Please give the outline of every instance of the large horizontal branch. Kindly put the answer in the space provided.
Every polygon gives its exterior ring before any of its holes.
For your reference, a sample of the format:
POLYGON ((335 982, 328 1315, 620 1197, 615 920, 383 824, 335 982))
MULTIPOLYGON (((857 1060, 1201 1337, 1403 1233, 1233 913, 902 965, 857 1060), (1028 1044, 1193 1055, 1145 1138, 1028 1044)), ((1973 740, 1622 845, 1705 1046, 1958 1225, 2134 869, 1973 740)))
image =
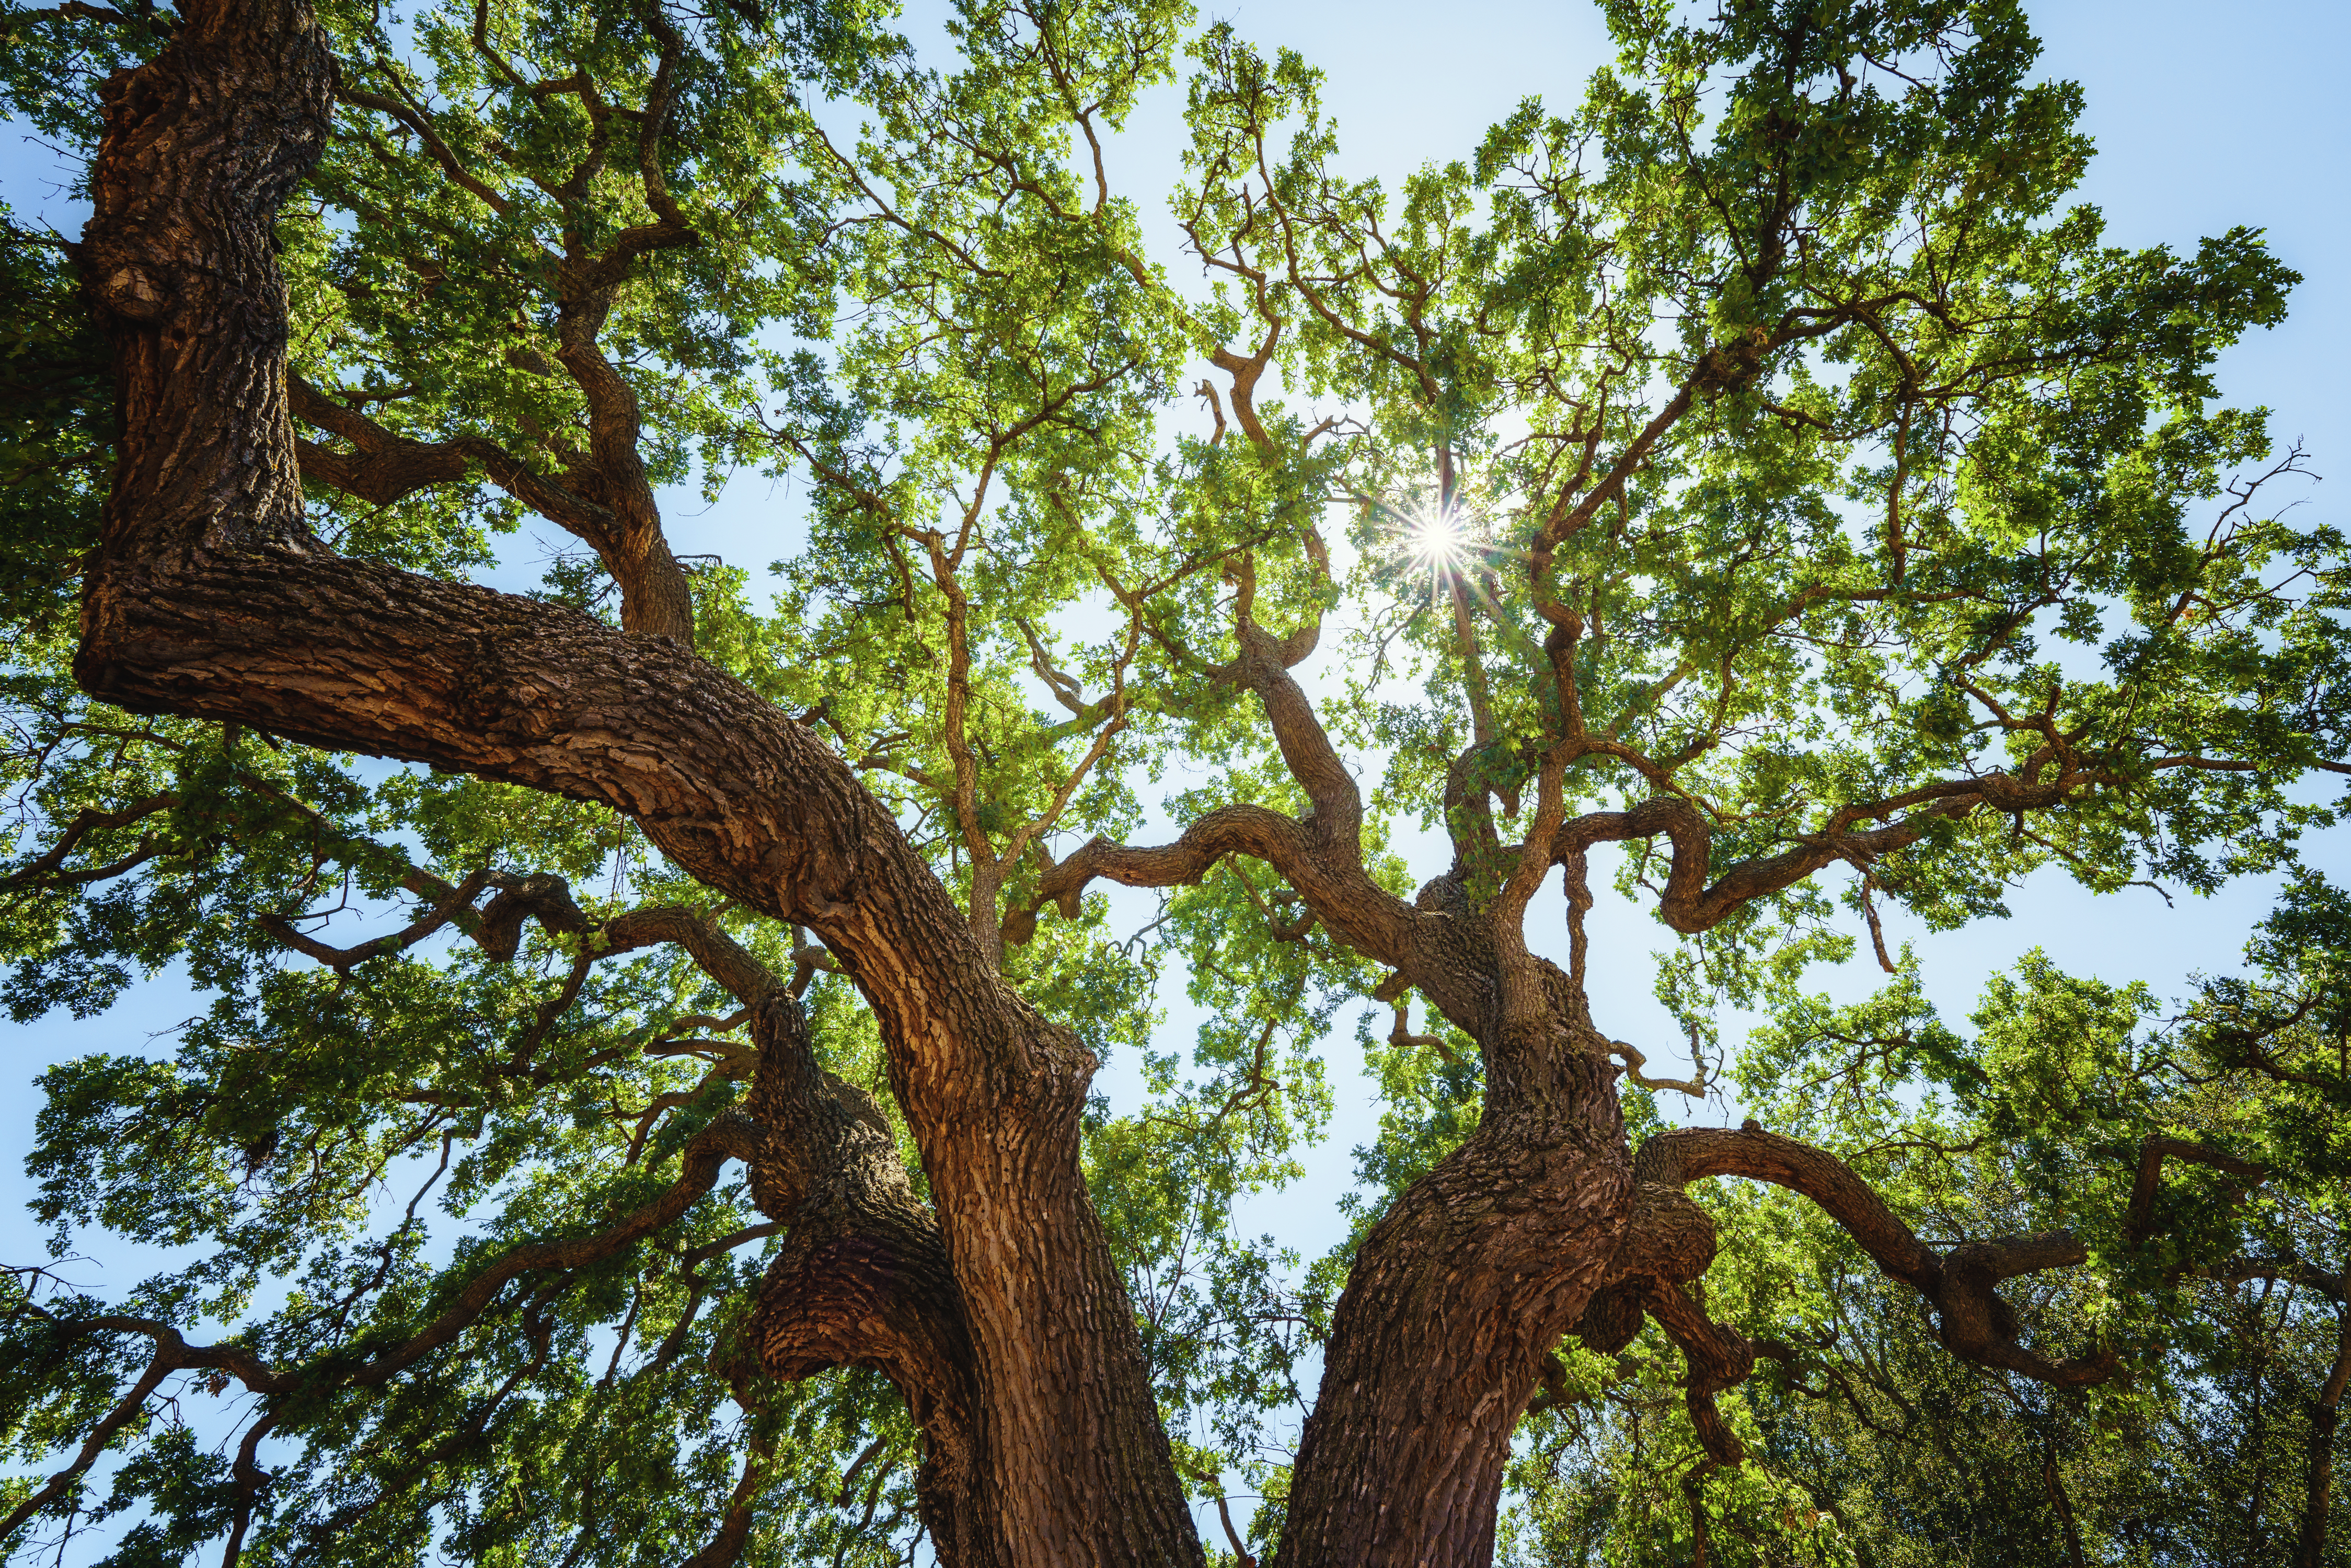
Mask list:
POLYGON ((1920 788, 1883 802, 1841 810, 1823 831, 1778 854, 1740 862, 1712 878, 1712 830, 1700 808, 1675 796, 1649 800, 1627 810, 1589 813, 1562 822, 1554 839, 1553 858, 1566 868, 1569 895, 1582 905, 1590 904, 1583 857, 1593 844, 1664 835, 1673 844, 1668 874, 1660 902, 1660 914, 1669 926, 1687 935, 1708 931, 1751 900, 1782 890, 1838 861, 1861 863, 1918 841, 1938 822, 1967 815, 1983 805, 2005 811, 2042 809, 2060 803, 2086 780, 2073 776, 2030 785, 1997 773, 1920 788), (1855 831, 1855 823, 1896 811, 1907 813, 1882 827, 1855 831))
POLYGON ((1910 1285, 1937 1310, 1941 1340, 1954 1354, 1978 1364, 2010 1370, 2057 1387, 2076 1387, 2105 1381, 2115 1369, 2111 1353, 2054 1363, 2018 1344, 2016 1314, 1994 1287, 2004 1279, 2086 1261, 2088 1249, 2068 1233, 2045 1233, 1964 1244, 1939 1254, 1921 1241, 1865 1181, 1831 1154, 1750 1124, 1740 1129, 1675 1129, 1646 1140, 1635 1161, 1635 1181, 1677 1187, 1708 1176, 1729 1176, 1766 1181, 1802 1194, 1835 1219, 1888 1276, 1910 1285))
POLYGON ((315 745, 401 758, 610 806, 637 821, 655 845, 697 879, 754 910, 816 930, 874 1001, 919 1133, 933 1109, 982 1090, 1008 1071, 1063 1071, 1050 1060, 1056 1034, 1032 1023, 1016 996, 981 979, 986 968, 953 901, 881 805, 820 742, 737 682, 666 640, 622 634, 570 610, 305 551, 250 548, 196 556, 176 573, 117 560, 93 574, 90 628, 76 664, 84 687, 131 709, 236 720, 315 745), (940 1014, 975 984, 987 984, 1002 1006, 982 1011, 956 1001, 961 1030, 941 1031, 940 1014), (979 1029, 993 1012, 1007 1028, 979 1029))
MULTIPOLYGON (((632 819, 681 871, 747 908, 813 931, 868 998, 886 1052, 892 1085, 922 1154, 982 1363, 993 1539, 1008 1551, 1045 1537, 1101 1559, 1197 1561, 1197 1546, 1155 1412, 1135 1327, 1076 1154, 1093 1055, 1003 983, 938 875, 849 766, 744 684, 692 653, 690 601, 624 607, 622 632, 561 607, 335 558, 308 530, 287 391, 287 299, 272 238, 277 211, 324 147, 335 74, 324 31, 303 0, 186 0, 181 33, 155 59, 109 84, 108 121, 90 177, 94 210, 84 245, 89 299, 112 342, 123 438, 88 580, 76 680, 126 708, 235 720, 319 746, 393 757, 608 806, 632 819), (1061 1429, 1020 1421, 1034 1386, 1065 1390, 1061 1429)), ((575 376, 586 365, 603 306, 569 286, 558 337, 575 376)))
POLYGON ((1932 1300, 1940 1284, 1940 1260, 1884 1202, 1873 1186, 1833 1155, 1812 1145, 1750 1126, 1742 1129, 1675 1129, 1646 1138, 1635 1159, 1635 1180, 1679 1189, 1697 1180, 1727 1175, 1761 1180, 1803 1194, 1834 1218, 1886 1273, 1912 1286, 1932 1300))

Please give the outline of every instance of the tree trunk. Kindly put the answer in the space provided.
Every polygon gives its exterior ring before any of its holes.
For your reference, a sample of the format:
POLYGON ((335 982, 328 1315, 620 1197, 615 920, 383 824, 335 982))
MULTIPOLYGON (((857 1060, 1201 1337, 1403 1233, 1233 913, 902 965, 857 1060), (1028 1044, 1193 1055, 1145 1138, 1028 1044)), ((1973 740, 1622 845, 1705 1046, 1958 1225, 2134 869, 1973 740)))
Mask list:
POLYGON ((97 207, 86 247, 90 294, 115 338, 123 450, 86 598, 77 676, 92 694, 131 708, 237 721, 323 746, 400 758, 613 805, 696 877, 775 918, 805 924, 831 946, 873 1007, 935 1194, 947 1260, 969 1319, 978 1492, 987 1500, 993 1549, 972 1559, 1021 1564, 1197 1564, 1201 1552, 1146 1375, 1131 1310, 1079 1173, 1078 1121, 1094 1060, 1001 985, 945 891, 883 809, 820 743, 669 636, 622 633, 556 607, 335 559, 307 530, 287 401, 285 294, 270 237, 275 211, 319 155, 328 124, 334 67, 300 0, 194 3, 161 57, 107 84, 108 128, 92 172, 97 207))
POLYGON ((1617 1253, 1630 1191, 1630 1159, 1612 1069, 1599 1058, 1578 1054, 1560 1064, 1561 1093, 1517 1110, 1490 1111, 1469 1138, 1412 1186, 1364 1239, 1334 1320, 1321 1389, 1302 1437, 1277 1568, 1353 1568, 1354 1564, 1479 1568, 1491 1562, 1495 1521, 1510 1441, 1547 1355, 1573 1325, 1617 1253))
POLYGON ((2327 1377, 2313 1404, 2307 1444, 2306 1493, 2295 1560, 2296 1568, 2321 1568, 2328 1529, 2334 1454, 2343 1399, 2351 1380, 2351 1305, 2339 1310, 2340 1329, 2337 1353, 2327 1377))

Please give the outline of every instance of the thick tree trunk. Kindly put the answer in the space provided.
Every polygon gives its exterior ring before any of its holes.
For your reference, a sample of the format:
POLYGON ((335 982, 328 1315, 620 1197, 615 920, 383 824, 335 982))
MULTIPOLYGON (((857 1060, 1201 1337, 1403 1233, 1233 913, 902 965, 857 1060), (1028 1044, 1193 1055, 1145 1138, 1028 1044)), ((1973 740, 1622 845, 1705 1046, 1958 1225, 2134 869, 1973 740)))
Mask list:
POLYGON ((1494 1524, 1510 1440, 1548 1354, 1573 1325, 1616 1257, 1627 1208, 1631 1164, 1610 1065, 1580 1053, 1558 1064, 1562 1084, 1543 1103, 1489 1113, 1472 1136, 1409 1189, 1364 1240, 1333 1323, 1321 1390, 1304 1430, 1277 1568, 1350 1568, 1361 1564, 1479 1568, 1492 1561, 1494 1524))
POLYGON ((886 1120, 862 1092, 824 1073, 807 1038, 799 1008, 789 996, 773 988, 754 1003, 759 1065, 747 1109, 760 1126, 775 1130, 785 1157, 752 1164, 752 1192, 761 1209, 790 1228, 763 1285, 752 1334, 767 1372, 791 1380, 842 1364, 870 1367, 892 1378, 925 1440, 925 1458, 916 1480, 919 1511, 942 1568, 994 1568, 1002 1562, 989 1470, 969 1322, 935 1215, 911 1190, 886 1120))
POLYGON ((415 760, 609 804, 631 815, 680 865, 757 910, 811 927, 833 948, 878 1013, 896 1088, 920 1145, 970 1332, 978 1494, 987 1499, 990 1549, 971 1559, 1024 1564, 1198 1563, 1201 1553, 1151 1394, 1130 1309, 1080 1176, 1076 1133, 1092 1058, 1002 987, 946 893, 882 808, 820 743, 668 636, 619 634, 571 612, 334 559, 308 534, 287 407, 285 296, 269 237, 275 210, 316 158, 326 131, 334 68, 299 0, 190 5, 175 41, 156 62, 109 83, 109 130, 93 170, 98 208, 87 238, 90 291, 116 340, 124 448, 87 596, 77 674, 90 692, 131 708, 235 720, 318 744, 415 760))

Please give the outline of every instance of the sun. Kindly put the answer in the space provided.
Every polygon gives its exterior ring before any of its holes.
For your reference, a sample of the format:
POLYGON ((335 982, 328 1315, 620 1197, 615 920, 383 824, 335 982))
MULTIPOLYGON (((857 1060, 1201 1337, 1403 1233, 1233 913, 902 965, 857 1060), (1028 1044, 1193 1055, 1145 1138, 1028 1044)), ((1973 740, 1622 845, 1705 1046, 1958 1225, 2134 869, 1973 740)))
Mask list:
POLYGON ((1416 507, 1397 517, 1392 537, 1396 553, 1417 572, 1426 574, 1431 605, 1440 601, 1452 583, 1468 565, 1475 546, 1470 523, 1458 507, 1416 507))
POLYGON ((1413 520, 1406 530, 1405 540, 1407 551, 1417 563, 1432 572, 1457 570, 1464 562, 1467 536, 1459 519, 1449 507, 1413 520))

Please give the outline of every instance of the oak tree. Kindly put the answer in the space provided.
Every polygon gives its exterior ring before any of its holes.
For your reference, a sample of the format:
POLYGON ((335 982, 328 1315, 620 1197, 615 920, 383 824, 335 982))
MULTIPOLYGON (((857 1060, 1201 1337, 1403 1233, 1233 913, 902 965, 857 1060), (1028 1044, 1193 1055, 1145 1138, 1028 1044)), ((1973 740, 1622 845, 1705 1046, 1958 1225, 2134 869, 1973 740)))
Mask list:
POLYGON ((181 1249, 180 1265, 111 1300, 22 1268, 5 1297, 9 1436, 46 1473, 6 1484, 16 1543, 125 1519, 117 1561, 327 1561, 1201 1563, 1196 1498, 1239 1563, 1484 1563, 1508 1489, 1522 1551, 1850 1555, 1970 1508, 2078 1563, 2152 1526, 2085 1478, 2148 1448, 2197 1388, 2250 1379, 2255 1432, 2190 1467, 2263 1466, 2247 1537, 2329 1563, 2332 1435, 2350 1365, 2340 1219, 2346 1014, 2340 895, 2304 873, 2244 978, 2216 980, 2158 1027, 2155 999, 2028 965, 1960 1033, 1935 1018, 1881 911, 1951 930, 2051 866, 2098 891, 2289 871, 2346 758, 2344 538, 2277 504, 2303 465, 2213 386, 2215 354, 2282 314, 2292 276, 2244 229, 2179 252, 2116 249, 2070 194, 2090 151, 2018 9, 1999 0, 1728 0, 1716 13, 1609 0, 1618 63, 1391 188, 1345 176, 1312 68, 1165 0, 968 0, 940 69, 859 3, 475 0, 398 16, 343 0, 192 0, 177 12, 72 3, 5 14, 13 108, 89 156, 87 232, 9 245, 10 775, 23 834, 6 877, 11 1005, 89 1015, 172 963, 212 998, 169 1054, 92 1054, 50 1072, 33 1166, 61 1253, 95 1229, 181 1249), (1281 1184, 1328 1109, 1319 1043, 1367 998, 1384 1111, 1345 1246, 1308 1267, 1235 1233, 1235 1197, 1281 1184), (1665 1125, 1648 1056, 1590 1003, 1590 922, 1655 917, 1661 995, 1702 1042, 1721 1002, 1769 1015, 1740 1059, 1744 1126, 1665 1125), (741 569, 673 549, 663 499, 757 474, 789 479, 806 514, 768 607, 741 569), (1167 232, 1120 175, 1115 132, 1179 79, 1189 145, 1167 232), (519 526, 572 540, 532 593, 477 581, 519 526), (1863 943, 1890 977, 1877 998, 1838 1009, 1803 982, 1863 943), (1151 986, 1165 968, 1208 1015, 1188 1055, 1155 1038, 1151 986), (1150 1103, 1117 1116, 1090 1089, 1110 1051, 1141 1053, 1150 1103), (1418 828, 1450 852, 1416 887, 1391 836, 1418 828), (218 1452, 173 1412, 206 1395, 225 1406, 218 1452), (1114 923, 1107 886, 1155 890, 1146 929, 1114 923))

